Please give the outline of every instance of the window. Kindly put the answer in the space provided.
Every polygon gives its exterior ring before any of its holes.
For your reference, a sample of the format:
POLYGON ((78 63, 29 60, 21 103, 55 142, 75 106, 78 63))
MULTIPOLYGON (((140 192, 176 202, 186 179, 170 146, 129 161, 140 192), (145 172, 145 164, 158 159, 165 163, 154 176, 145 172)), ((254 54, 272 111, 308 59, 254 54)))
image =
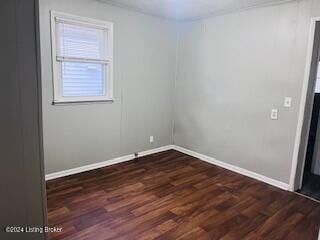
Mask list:
POLYGON ((109 22, 105 22, 92 19, 84 18, 62 13, 51 12, 52 47, 53 63, 53 77, 54 99, 54 104, 63 103, 86 102, 95 101, 108 101, 113 100, 113 24, 109 22))

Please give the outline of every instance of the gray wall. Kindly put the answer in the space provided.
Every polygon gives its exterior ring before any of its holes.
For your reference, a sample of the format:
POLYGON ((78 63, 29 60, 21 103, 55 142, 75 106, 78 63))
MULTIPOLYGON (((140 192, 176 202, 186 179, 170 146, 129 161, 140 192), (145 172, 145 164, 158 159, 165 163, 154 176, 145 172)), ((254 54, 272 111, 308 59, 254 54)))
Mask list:
POLYGON ((0 176, 0 239, 8 239, 12 240, 19 239, 31 240, 44 239, 44 234, 21 233, 23 234, 4 233, 4 226, 34 226, 43 227, 46 221, 44 180, 41 144, 40 86, 38 61, 35 22, 35 0, 1 0, 0 5, 0 24, 1 28, 0 41, 0 61, 1 77, 0 100, 0 151, 1 155, 0 166, 1 171, 0 176))
POLYGON ((170 144, 172 143, 172 108, 173 86, 175 71, 176 33, 174 23, 169 21, 126 10, 90 0, 40 0, 40 22, 41 32, 43 103, 44 144, 46 173, 51 173, 76 167, 108 160, 117 157, 170 144), (53 99, 51 57, 49 13, 51 9, 72 14, 114 22, 114 77, 115 103, 110 103, 79 105, 55 106, 50 105, 53 99), (154 136, 155 142, 150 145, 149 140, 150 135, 154 136))
POLYGON ((297 2, 245 11, 194 22, 182 23, 180 27, 180 37, 178 55, 179 60, 175 91, 174 144, 214 157, 220 160, 289 184, 289 181, 301 91, 303 81, 308 38, 311 16, 320 15, 320 2, 316 0, 305 0, 297 2), (283 100, 287 95, 293 97, 293 105, 290 109, 283 108, 283 100), (270 111, 273 107, 279 109, 279 120, 273 122, 270 118, 270 111))
POLYGON ((310 22, 311 16, 320 16, 320 2, 316 0, 303 0, 295 2, 250 10, 201 20, 175 24, 169 21, 114 7, 94 1, 80 0, 81 1, 43 0, 41 4, 41 41, 43 72, 43 101, 44 143, 46 167, 46 174, 98 162, 172 143, 216 158, 221 161, 249 170, 286 183, 289 181, 298 116, 301 91, 303 81, 310 22), (115 103, 59 106, 52 106, 52 79, 49 19, 49 9, 115 22, 115 95, 116 99, 115 103), (270 108, 279 108, 279 120, 273 122, 270 118, 270 108), (289 109, 282 107, 285 96, 293 96, 293 106, 289 109), (149 135, 155 135, 155 144, 149 144, 149 135))

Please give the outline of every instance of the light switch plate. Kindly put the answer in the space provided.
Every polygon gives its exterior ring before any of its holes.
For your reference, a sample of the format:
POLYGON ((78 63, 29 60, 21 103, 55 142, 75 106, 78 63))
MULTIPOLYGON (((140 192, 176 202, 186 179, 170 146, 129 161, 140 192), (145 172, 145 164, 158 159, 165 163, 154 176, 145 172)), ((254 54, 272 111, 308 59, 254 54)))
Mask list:
POLYGON ((154 136, 150 136, 149 140, 151 144, 152 143, 154 142, 154 136))
POLYGON ((284 103, 284 107, 287 107, 288 108, 292 106, 292 98, 290 97, 285 97, 284 103))
POLYGON ((273 120, 277 120, 278 118, 278 109, 272 109, 271 112, 271 119, 273 120))

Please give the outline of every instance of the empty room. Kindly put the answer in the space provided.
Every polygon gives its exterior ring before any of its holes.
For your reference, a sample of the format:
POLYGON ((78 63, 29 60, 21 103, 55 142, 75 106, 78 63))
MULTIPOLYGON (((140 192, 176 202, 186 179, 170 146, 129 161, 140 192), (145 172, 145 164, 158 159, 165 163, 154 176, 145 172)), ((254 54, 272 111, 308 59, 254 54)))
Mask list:
POLYGON ((0 240, 44 240, 173 239, 235 239, 268 239, 317 240, 319 236, 320 218, 320 0, 56 0, 2 0, 0 4, 1 30, 1 137, 0 240))

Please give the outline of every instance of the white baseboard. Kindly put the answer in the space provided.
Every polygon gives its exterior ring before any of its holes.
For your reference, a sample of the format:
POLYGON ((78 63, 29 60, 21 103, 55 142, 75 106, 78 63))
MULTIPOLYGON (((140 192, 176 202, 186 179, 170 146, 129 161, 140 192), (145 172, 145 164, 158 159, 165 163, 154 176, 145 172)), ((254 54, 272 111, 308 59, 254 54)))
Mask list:
POLYGON ((289 190, 289 184, 281 182, 282 181, 275 180, 260 174, 241 168, 224 162, 218 160, 212 157, 192 151, 188 149, 174 145, 173 148, 174 149, 181 152, 186 154, 197 158, 201 160, 221 167, 232 171, 252 178, 261 181, 279 188, 285 190, 289 190))
MULTIPOLYGON (((49 174, 46 174, 45 179, 48 180, 52 180, 58 178, 67 176, 79 173, 96 169, 116 164, 128 161, 135 159, 135 158, 134 154, 130 154, 128 155, 101 162, 87 165, 75 168, 57 172, 49 174)), ((165 146, 149 150, 137 153, 139 157, 145 156, 156 153, 168 150, 173 149, 173 145, 169 145, 165 146)))
POLYGON ((166 146, 165 146, 149 150, 148 150, 141 152, 138 153, 138 156, 141 157, 157 153, 169 150, 174 149, 174 146, 172 145, 168 145, 166 146))
MULTIPOLYGON (((160 152, 166 151, 172 149, 186 154, 197 158, 201 160, 221 167, 232 171, 252 178, 266 183, 285 190, 289 190, 289 184, 284 183, 280 181, 272 179, 263 175, 226 163, 218 160, 212 157, 192 151, 188 149, 179 146, 173 145, 169 145, 137 153, 139 157, 145 156, 160 152)), ((106 161, 88 165, 71 169, 45 175, 46 180, 50 180, 71 175, 83 172, 100 168, 120 163, 132 160, 135 158, 134 154, 123 156, 106 161)))

